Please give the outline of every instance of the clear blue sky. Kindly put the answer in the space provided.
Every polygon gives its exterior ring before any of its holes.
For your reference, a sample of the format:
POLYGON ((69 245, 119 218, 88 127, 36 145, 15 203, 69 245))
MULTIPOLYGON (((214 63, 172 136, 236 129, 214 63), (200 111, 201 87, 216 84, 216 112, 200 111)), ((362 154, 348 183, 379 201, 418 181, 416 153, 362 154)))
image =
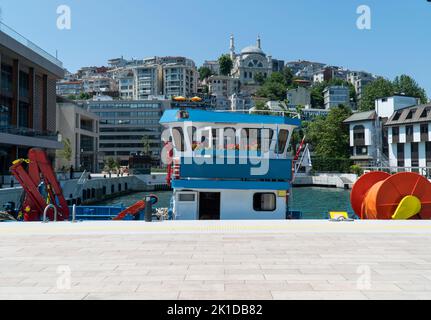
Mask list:
POLYGON ((59 56, 69 70, 74 71, 82 66, 106 64, 106 60, 113 57, 140 58, 157 55, 183 55, 194 59, 199 66, 206 59, 214 59, 228 50, 230 33, 235 34, 237 50, 255 42, 257 34, 261 34, 263 50, 274 57, 288 61, 300 59, 315 60, 352 69, 365 70, 390 78, 403 73, 413 76, 431 97, 431 71, 429 59, 431 55, 431 3, 424 0, 395 1, 391 0, 269 0, 263 1, 245 0, 49 0, 1 0, 2 21, 7 24, 49 52, 54 54, 57 49, 59 56), (67 31, 58 30, 56 26, 56 8, 62 4, 70 5, 72 12, 72 29, 67 31), (372 16, 372 30, 361 30, 356 29, 357 7, 363 4, 370 5, 372 16))

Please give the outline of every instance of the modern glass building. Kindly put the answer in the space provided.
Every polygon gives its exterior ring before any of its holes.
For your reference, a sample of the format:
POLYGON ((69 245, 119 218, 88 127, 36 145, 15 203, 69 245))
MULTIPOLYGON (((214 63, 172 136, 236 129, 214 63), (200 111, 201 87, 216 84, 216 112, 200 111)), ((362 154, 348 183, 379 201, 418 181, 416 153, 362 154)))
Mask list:
POLYGON ((4 24, 0 23, 0 63, 1 67, 0 88, 0 186, 6 182, 4 176, 9 176, 9 167, 14 159, 21 158, 26 158, 28 149, 34 147, 45 149, 53 161, 55 156, 55 150, 64 147, 57 139, 56 128, 56 80, 64 77, 64 70, 61 62, 4 24))
POLYGON ((162 130, 159 121, 164 110, 170 108, 170 100, 141 100, 123 101, 114 100, 110 101, 92 101, 86 102, 92 112, 99 116, 100 132, 99 153, 99 170, 103 169, 104 161, 109 158, 118 159, 122 166, 127 166, 130 156, 134 154, 146 154, 150 153, 156 161, 160 161, 161 149, 162 149, 161 134, 162 130))

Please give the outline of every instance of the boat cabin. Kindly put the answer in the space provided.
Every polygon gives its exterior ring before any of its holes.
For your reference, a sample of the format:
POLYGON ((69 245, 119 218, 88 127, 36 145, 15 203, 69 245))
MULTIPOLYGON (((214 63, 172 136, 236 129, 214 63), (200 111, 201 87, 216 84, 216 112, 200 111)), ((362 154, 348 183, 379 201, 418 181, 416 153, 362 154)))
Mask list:
POLYGON ((171 155, 172 164, 173 212, 174 219, 191 220, 250 219, 286 219, 288 208, 287 201, 292 179, 292 159, 288 153, 289 143, 294 129, 300 125, 300 119, 283 116, 248 114, 231 112, 208 111, 193 109, 174 109, 165 111, 160 123, 167 129, 162 133, 162 138, 172 150, 165 146, 164 155, 171 155))

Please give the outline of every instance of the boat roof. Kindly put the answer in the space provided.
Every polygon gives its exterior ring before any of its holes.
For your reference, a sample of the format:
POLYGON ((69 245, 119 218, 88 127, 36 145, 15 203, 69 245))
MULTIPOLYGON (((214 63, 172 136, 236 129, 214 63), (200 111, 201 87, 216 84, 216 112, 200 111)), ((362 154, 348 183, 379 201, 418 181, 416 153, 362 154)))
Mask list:
POLYGON ((189 109, 183 110, 188 112, 189 116, 188 118, 179 118, 178 113, 181 109, 172 109, 165 111, 160 121, 161 124, 166 124, 178 122, 185 122, 190 121, 194 122, 215 123, 225 123, 234 124, 238 123, 255 124, 272 124, 300 126, 301 124, 300 119, 280 116, 248 114, 235 112, 223 112, 189 109))

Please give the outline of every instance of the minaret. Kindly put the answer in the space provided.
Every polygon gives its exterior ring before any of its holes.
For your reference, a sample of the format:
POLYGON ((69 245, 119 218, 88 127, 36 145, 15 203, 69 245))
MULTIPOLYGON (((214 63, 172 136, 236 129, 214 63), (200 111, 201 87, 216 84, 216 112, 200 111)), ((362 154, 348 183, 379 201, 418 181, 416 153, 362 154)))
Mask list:
POLYGON ((257 40, 257 46, 260 50, 261 48, 261 40, 260 35, 258 35, 257 40))
POLYGON ((235 57, 235 49, 234 36, 235 35, 231 34, 230 39, 230 56, 233 61, 235 57))

